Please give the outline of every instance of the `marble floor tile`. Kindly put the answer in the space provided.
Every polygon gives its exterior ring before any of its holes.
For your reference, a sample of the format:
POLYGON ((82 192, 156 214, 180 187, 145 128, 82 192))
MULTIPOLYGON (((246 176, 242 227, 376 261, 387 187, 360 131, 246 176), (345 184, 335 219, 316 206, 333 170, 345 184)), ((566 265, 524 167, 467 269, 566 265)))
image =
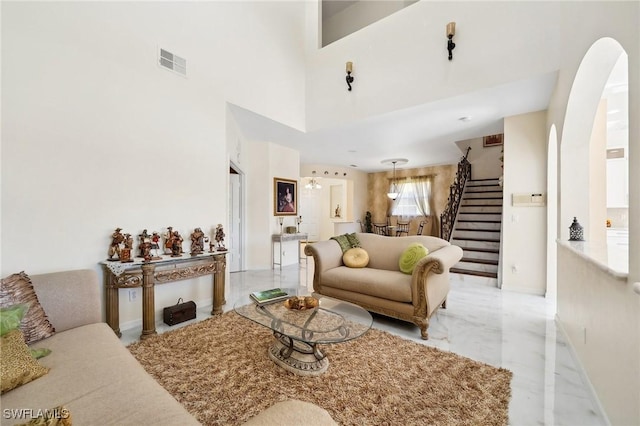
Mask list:
MULTIPOLYGON (((453 277, 446 310, 441 308, 431 319, 429 329, 429 340, 422 340, 418 328, 412 324, 374 314, 373 326, 421 344, 452 352, 491 365, 508 369, 513 372, 509 416, 511 425, 553 425, 584 426, 608 424, 591 389, 562 332, 554 320, 555 302, 539 296, 503 291, 494 287, 467 282, 453 277)), ((232 273, 227 283, 225 312, 233 308, 233 302, 248 292, 276 287, 299 287, 301 293, 312 290, 313 264, 310 260, 307 265, 291 265, 279 270, 263 270, 232 273)), ((210 317, 210 306, 198 308, 197 319, 170 328, 157 320, 158 333, 210 317)), ((123 331, 122 343, 127 344, 138 339, 140 328, 123 331)))

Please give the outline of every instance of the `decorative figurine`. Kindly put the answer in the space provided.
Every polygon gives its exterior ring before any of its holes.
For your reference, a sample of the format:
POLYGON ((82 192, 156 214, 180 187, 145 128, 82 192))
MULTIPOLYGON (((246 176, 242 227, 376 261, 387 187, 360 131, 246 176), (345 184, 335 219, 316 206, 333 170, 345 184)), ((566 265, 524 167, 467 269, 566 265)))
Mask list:
POLYGON ((336 218, 340 218, 341 216, 341 209, 339 204, 337 204, 337 206, 335 210, 335 216, 336 218))
POLYGON ((174 257, 179 257, 181 256, 183 252, 182 247, 183 238, 181 236, 178 231, 173 231, 172 237, 171 240, 171 249, 172 253, 171 256, 174 257))
POLYGON ((115 230, 111 237, 112 237, 112 241, 108 251, 108 257, 109 255, 108 261, 116 261, 120 259, 121 248, 120 245, 125 241, 125 237, 120 231, 123 229, 118 227, 115 230), (114 255, 118 255, 116 259, 113 258, 114 255))
POLYGON ((121 263, 126 263, 133 262, 133 259, 131 257, 131 252, 133 249, 133 237, 127 232, 124 236, 124 246, 121 250, 120 255, 120 259, 121 263))
POLYGON ((150 255, 151 245, 151 240, 150 236, 147 231, 147 229, 144 229, 142 233, 138 235, 139 239, 139 243, 140 257, 145 258, 150 255))
POLYGON ((164 254, 172 255, 172 247, 173 229, 170 225, 167 229, 167 231, 164 236, 165 240, 164 250, 164 254))
POLYGON ((194 232, 191 235, 191 256, 195 256, 202 253, 204 250, 204 232, 199 228, 195 228, 194 232))
POLYGON ((161 237, 158 233, 154 231, 151 236, 150 241, 151 239, 151 256, 152 260, 161 260, 160 251, 161 237))
POLYGON ((222 224, 218 224, 216 228, 215 238, 216 244, 216 250, 219 251, 225 251, 227 250, 224 245, 224 241, 225 233, 224 233, 222 224))

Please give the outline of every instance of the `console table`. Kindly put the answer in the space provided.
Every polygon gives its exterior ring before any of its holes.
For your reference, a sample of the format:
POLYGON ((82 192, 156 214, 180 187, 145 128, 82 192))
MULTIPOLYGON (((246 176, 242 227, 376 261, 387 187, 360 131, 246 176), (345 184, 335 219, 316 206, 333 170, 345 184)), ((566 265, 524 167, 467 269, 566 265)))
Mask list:
POLYGON ((282 243, 289 241, 297 241, 298 259, 298 263, 302 259, 301 254, 300 245, 301 241, 308 241, 308 233, 284 233, 282 234, 272 234, 272 269, 274 269, 275 265, 279 265, 281 271, 282 267, 282 243), (279 242, 279 262, 275 262, 275 244, 279 242))
POLYGON ((106 319, 108 324, 120 338, 121 334, 119 326, 119 288, 129 288, 142 287, 142 329, 141 340, 157 333, 155 326, 155 309, 154 288, 156 284, 162 284, 209 275, 213 276, 212 293, 213 291, 212 315, 223 314, 222 305, 226 304, 225 295, 225 288, 226 252, 202 253, 195 256, 185 254, 181 257, 162 256, 162 259, 148 262, 140 260, 130 263, 122 263, 118 261, 101 261, 105 271, 106 319))

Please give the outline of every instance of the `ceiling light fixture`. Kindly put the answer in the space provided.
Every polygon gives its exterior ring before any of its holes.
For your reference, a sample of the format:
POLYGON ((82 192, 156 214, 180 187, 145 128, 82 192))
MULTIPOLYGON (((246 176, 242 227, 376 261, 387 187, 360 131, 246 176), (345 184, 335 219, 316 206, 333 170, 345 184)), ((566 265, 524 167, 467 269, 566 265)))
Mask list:
POLYGON ((322 189, 322 186, 315 177, 316 171, 311 172, 314 176, 310 178, 309 179, 308 183, 305 186, 306 189, 312 189, 310 190, 317 189, 322 189))
POLYGON ((447 49, 449 53, 448 56, 449 61, 451 61, 453 56, 452 57, 452 52, 456 45, 453 41, 453 37, 455 34, 455 27, 456 23, 454 22, 449 22, 446 27, 446 35, 448 39, 447 45, 447 49))
POLYGON ((393 159, 388 159, 381 162, 383 164, 393 164, 393 176, 391 185, 390 190, 387 194, 388 198, 393 199, 391 200, 396 200, 399 195, 399 193, 396 178, 396 164, 404 165, 409 161, 407 159, 399 158, 395 158, 393 159))
POLYGON ((346 65, 346 74, 347 72, 346 80, 348 87, 348 91, 352 91, 352 88, 351 83, 353 83, 354 79, 354 77, 350 75, 353 71, 353 63, 351 62, 347 62, 346 65))

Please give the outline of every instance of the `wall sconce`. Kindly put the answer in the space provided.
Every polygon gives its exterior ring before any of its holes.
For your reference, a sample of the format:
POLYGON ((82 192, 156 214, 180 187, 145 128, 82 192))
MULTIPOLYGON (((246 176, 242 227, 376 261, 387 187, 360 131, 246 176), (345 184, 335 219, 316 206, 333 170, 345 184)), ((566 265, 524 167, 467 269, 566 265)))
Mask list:
POLYGON ((353 63, 351 62, 347 62, 346 65, 346 74, 347 72, 346 80, 348 87, 348 92, 352 90, 351 82, 352 84, 354 80, 354 78, 351 74, 353 70, 353 63))
POLYGON ((455 44, 452 40, 452 39, 455 34, 455 27, 456 23, 455 22, 451 22, 447 24, 446 29, 446 35, 448 39, 447 45, 447 49, 449 53, 448 58, 451 62, 452 58, 452 52, 456 45, 455 44))

